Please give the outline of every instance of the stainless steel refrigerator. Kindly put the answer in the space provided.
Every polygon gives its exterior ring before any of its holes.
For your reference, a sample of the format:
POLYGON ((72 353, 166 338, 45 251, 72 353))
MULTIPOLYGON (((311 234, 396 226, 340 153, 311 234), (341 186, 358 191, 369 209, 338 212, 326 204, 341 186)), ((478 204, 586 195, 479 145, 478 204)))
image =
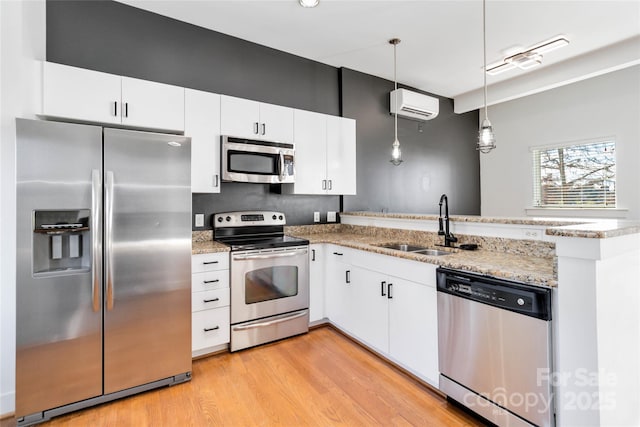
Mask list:
POLYGON ((17 119, 17 272, 16 415, 19 425, 30 425, 60 414, 153 388, 189 381, 191 368, 191 228, 190 139, 186 137, 76 124, 17 119))

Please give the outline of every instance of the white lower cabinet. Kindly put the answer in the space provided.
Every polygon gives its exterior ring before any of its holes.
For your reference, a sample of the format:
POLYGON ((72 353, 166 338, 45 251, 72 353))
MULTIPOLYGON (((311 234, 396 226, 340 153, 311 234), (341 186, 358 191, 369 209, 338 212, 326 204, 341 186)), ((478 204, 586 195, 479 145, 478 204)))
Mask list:
POLYGON ((325 310, 328 319, 339 328, 432 385, 438 387, 438 350, 437 327, 436 270, 437 266, 333 245, 325 245, 326 273, 326 289, 325 310))
POLYGON ((230 300, 229 277, 229 252, 192 255, 192 357, 200 356, 226 347, 230 340, 230 300))
POLYGON ((310 322, 316 322, 325 318, 325 262, 324 251, 325 245, 321 244, 311 244, 309 252, 309 274, 310 284, 309 318, 310 322))

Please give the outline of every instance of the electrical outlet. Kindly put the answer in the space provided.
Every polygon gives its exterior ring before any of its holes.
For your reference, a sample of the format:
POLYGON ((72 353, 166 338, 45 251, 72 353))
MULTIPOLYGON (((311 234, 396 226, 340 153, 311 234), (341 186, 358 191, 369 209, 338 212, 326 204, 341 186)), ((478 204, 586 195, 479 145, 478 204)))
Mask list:
POLYGON ((195 214, 195 227, 203 227, 204 225, 204 214, 195 214))
POLYGON ((336 212, 330 211, 328 212, 327 213, 327 222, 336 222, 336 212))
POLYGON ((320 212, 314 212, 313 217, 313 221, 317 223, 318 222, 320 222, 320 212))
POLYGON ((523 237, 526 239, 539 240, 541 235, 541 231, 537 229, 523 229, 523 237))

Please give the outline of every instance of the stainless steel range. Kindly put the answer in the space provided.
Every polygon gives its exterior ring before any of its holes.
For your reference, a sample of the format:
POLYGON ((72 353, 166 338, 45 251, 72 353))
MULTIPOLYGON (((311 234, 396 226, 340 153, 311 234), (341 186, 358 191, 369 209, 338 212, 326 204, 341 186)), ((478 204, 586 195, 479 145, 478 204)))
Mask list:
POLYGON ((231 282, 231 351, 235 351, 299 334, 308 332, 309 316, 309 291, 308 240, 284 235, 285 217, 283 213, 262 211, 220 213, 214 215, 214 239, 229 246, 231 250, 230 258, 231 282))

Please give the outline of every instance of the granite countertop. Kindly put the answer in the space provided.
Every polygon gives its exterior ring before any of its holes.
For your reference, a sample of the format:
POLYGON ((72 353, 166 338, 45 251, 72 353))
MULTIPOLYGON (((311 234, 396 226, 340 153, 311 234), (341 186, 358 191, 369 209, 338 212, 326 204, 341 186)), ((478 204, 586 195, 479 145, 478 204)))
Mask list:
MULTIPOLYGON (((546 227, 546 235, 562 237, 601 238, 608 238, 640 233, 640 222, 636 221, 568 218, 520 218, 498 217, 468 216, 460 216, 454 215, 449 218, 453 222, 529 225, 536 225, 546 227)), ((438 221, 438 215, 370 212, 363 211, 361 212, 345 212, 339 215, 344 216, 351 216, 385 218, 416 220, 425 220, 438 221)))
POLYGON ((393 238, 352 233, 338 232, 323 232, 319 233, 292 233, 296 236, 307 239, 312 243, 329 243, 366 251, 434 264, 444 267, 475 272, 501 278, 549 287, 557 287, 557 280, 554 270, 554 258, 535 257, 483 250, 467 251, 456 249, 437 248, 453 251, 451 255, 437 256, 432 256, 394 250, 379 247, 378 245, 390 243, 397 243, 398 239, 393 238))
POLYGON ((229 252, 230 248, 227 246, 218 242, 211 240, 207 241, 192 241, 192 255, 203 254, 223 252, 229 252))

